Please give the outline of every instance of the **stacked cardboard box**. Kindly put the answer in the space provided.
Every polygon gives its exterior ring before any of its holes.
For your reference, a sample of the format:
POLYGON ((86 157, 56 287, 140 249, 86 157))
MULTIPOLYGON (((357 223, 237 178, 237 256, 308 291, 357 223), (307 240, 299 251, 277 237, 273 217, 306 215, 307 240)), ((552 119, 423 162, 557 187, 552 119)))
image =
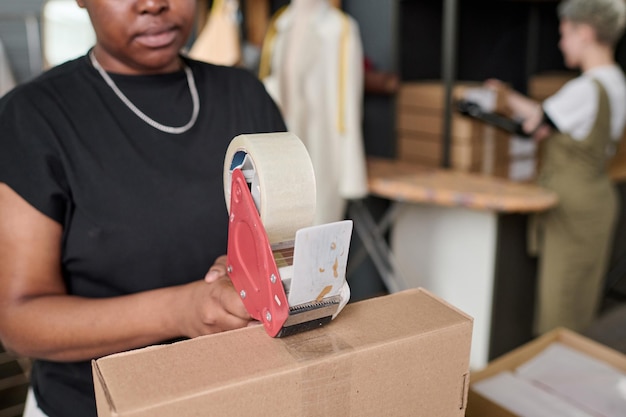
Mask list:
MULTIPOLYGON (((441 167, 443 151, 443 142, 445 90, 443 84, 438 81, 405 82, 400 88, 397 100, 397 159, 432 167, 441 167)), ((520 179, 512 164, 522 156, 532 158, 533 150, 523 155, 515 155, 519 147, 511 147, 512 136, 508 133, 453 111, 451 123, 450 164, 452 169, 467 172, 479 173, 507 178, 520 179)), ((483 89, 479 82, 460 82, 453 87, 453 101, 464 98, 468 92, 483 89)), ((500 113, 505 113, 504 97, 495 97, 494 110, 500 113)))
POLYGON ((576 73, 569 71, 556 71, 552 72, 544 72, 533 75, 528 81, 528 96, 538 101, 542 101, 554 94, 567 82, 576 77, 576 73))
POLYGON ((279 339, 269 337, 260 325, 166 345, 156 346, 108 356, 92 362, 98 413, 99 417, 189 417, 193 416, 216 417, 263 416, 347 417, 464 416, 469 384, 469 358, 473 319, 462 312, 422 289, 414 289, 347 305, 335 320, 321 328, 279 339))

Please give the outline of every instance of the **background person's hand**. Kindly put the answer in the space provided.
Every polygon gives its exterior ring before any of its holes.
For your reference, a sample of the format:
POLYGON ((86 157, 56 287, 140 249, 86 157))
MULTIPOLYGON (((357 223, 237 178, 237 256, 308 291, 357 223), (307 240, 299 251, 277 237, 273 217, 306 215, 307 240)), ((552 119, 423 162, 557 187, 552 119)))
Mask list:
POLYGON ((498 95, 501 95, 506 98, 509 93, 510 95, 510 87, 504 82, 498 79, 491 78, 484 81, 484 86, 490 89, 495 90, 498 95))

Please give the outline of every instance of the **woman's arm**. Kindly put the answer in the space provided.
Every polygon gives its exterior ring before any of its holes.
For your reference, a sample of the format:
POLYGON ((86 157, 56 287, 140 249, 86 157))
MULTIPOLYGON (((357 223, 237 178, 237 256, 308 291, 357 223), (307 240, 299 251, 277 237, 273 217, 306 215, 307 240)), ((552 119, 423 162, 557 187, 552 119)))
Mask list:
POLYGON ((544 112, 541 103, 526 96, 510 88, 505 84, 498 80, 491 79, 486 81, 486 85, 491 88, 498 90, 498 94, 503 94, 506 98, 506 102, 514 117, 521 120, 523 130, 537 140, 541 140, 547 137, 551 132, 551 128, 548 124, 544 123, 544 112))
POLYGON ((192 337, 246 326, 250 318, 224 271, 223 259, 219 259, 211 269, 217 271, 212 282, 200 280, 189 284, 113 298, 91 299, 68 295, 61 274, 61 248, 62 226, 38 211, 5 184, 0 183, 0 339, 6 348, 23 356, 62 361, 85 360, 178 337, 192 337))

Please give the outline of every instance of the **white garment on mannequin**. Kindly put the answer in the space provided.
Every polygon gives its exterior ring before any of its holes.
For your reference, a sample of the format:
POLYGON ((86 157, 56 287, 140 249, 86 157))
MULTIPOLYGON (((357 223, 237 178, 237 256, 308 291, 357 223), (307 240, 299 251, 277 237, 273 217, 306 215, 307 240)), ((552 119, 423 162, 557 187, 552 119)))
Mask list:
POLYGON ((285 48, 284 75, 281 80, 281 93, 280 102, 284 117, 288 119, 290 107, 288 91, 298 91, 299 74, 301 70, 298 65, 308 51, 303 51, 300 46, 311 41, 306 38, 310 32, 310 23, 311 17, 316 8, 320 6, 322 2, 319 0, 292 0, 290 8, 293 10, 293 24, 290 36, 286 41, 285 48))
POLYGON ((315 223, 322 224, 343 219, 347 199, 363 198, 367 193, 367 177, 362 132, 363 76, 363 54, 358 25, 351 17, 331 6, 328 0, 293 0, 290 4, 274 22, 275 39, 266 43, 272 47, 269 75, 263 80, 267 89, 282 110, 288 129, 299 137, 305 144, 313 162, 317 185, 317 209, 315 223))

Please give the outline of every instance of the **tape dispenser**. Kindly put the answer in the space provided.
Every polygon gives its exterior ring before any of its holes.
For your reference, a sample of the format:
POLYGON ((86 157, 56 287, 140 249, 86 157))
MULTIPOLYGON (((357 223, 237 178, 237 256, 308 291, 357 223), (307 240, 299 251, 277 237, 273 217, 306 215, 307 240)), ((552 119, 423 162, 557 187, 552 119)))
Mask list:
POLYGON ((333 320, 348 302, 350 291, 345 275, 353 222, 349 220, 312 226, 315 210, 315 178, 312 164, 305 146, 295 134, 277 133, 239 135, 231 141, 226 154, 224 166, 224 193, 229 212, 228 246, 227 253, 229 275, 249 314, 264 325, 266 332, 273 337, 282 337, 319 327, 333 320))

